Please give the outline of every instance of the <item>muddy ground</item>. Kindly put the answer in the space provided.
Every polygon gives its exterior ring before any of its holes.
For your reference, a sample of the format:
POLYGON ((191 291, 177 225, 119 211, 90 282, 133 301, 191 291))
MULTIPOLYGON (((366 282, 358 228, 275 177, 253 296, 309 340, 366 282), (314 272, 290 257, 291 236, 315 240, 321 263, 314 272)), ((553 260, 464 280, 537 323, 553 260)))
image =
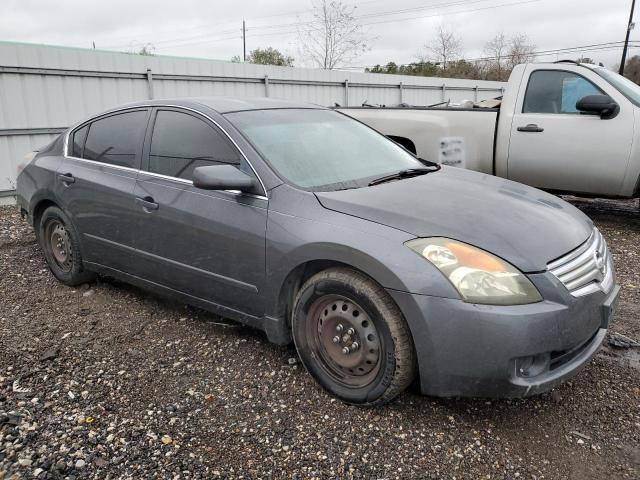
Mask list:
MULTIPOLYGON (((503 478, 560 479, 640 478, 640 349, 606 346, 579 376, 548 394, 523 400, 439 399, 420 396, 414 389, 384 408, 366 409, 344 405, 326 395, 300 365, 293 349, 273 346, 260 333, 184 305, 173 303, 108 278, 76 289, 59 284, 48 271, 31 229, 22 222, 15 207, 0 208, 0 478, 437 478, 503 478)), ((574 201, 593 218, 606 237, 614 256, 622 290, 618 316, 611 330, 639 340, 640 336, 640 213, 635 202, 574 201)))

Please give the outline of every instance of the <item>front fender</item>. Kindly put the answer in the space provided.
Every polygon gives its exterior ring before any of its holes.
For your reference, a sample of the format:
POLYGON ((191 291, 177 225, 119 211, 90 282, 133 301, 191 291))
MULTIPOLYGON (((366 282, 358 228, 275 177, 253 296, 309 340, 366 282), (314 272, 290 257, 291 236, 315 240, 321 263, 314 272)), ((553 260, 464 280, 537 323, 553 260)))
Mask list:
POLYGON ((368 275, 383 287, 392 290, 450 298, 459 298, 457 292, 437 269, 403 244, 414 236, 393 228, 323 208, 313 196, 314 201, 322 211, 322 219, 310 219, 270 210, 268 219, 266 251, 267 305, 273 305, 269 313, 276 313, 279 294, 290 273, 306 263, 314 261, 329 261, 348 265, 368 275))

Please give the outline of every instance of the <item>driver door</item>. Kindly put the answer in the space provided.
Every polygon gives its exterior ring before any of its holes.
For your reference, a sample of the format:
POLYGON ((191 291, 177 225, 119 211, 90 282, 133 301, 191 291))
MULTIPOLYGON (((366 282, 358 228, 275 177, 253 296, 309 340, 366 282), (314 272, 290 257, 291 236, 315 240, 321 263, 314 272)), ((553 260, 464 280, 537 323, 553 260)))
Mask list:
POLYGON ((192 181, 194 169, 200 166, 223 164, 230 164, 255 177, 243 156, 216 125, 196 113, 174 108, 156 108, 152 114, 152 126, 147 136, 142 168, 136 182, 134 193, 138 221, 135 241, 137 274, 144 279, 231 310, 230 314, 240 312, 254 316, 263 315, 262 293, 265 285, 265 246, 268 198, 263 195, 255 195, 232 191, 207 191, 194 187, 192 181))
POLYGON ((543 189, 573 192, 578 193, 582 192, 614 196, 620 193, 629 157, 634 127, 634 113, 630 102, 595 73, 584 67, 568 65, 561 70, 551 70, 531 64, 525 72, 521 89, 525 89, 524 95, 520 94, 512 121, 508 160, 508 178, 543 189), (576 108, 576 102, 584 96, 605 93, 612 97, 621 106, 618 115, 610 119, 602 119, 596 115, 581 114, 576 108))

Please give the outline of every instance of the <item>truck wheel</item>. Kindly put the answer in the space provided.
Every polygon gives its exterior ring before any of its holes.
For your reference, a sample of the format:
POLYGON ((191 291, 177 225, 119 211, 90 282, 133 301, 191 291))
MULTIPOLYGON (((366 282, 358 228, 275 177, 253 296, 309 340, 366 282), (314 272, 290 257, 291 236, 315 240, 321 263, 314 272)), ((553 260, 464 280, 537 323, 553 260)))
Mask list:
POLYGON ((55 277, 61 282, 69 286, 73 286, 88 282, 95 278, 95 274, 84 269, 80 252, 77 234, 70 220, 62 210, 52 205, 43 212, 38 225, 39 233, 38 237, 49 268, 55 277))
POLYGON ((325 389, 345 402, 355 404, 378 405, 389 402, 406 389, 414 378, 416 369, 415 351, 409 329, 400 311, 386 291, 367 276, 347 268, 333 268, 316 274, 306 281, 295 298, 292 319, 292 328, 295 345, 305 367, 325 389))

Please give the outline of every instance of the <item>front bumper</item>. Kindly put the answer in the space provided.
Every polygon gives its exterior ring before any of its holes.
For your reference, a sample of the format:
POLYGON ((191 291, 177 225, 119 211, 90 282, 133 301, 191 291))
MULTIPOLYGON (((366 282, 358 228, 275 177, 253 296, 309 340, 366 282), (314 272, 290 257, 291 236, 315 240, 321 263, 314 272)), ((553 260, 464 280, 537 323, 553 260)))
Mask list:
POLYGON ((559 281, 549 273, 529 275, 545 300, 535 304, 512 306, 495 306, 471 304, 455 299, 417 295, 391 290, 389 292, 405 315, 412 332, 417 353, 422 393, 435 396, 522 397, 547 391, 575 375, 595 354, 603 341, 614 311, 619 289, 616 284, 607 292, 598 292, 582 297, 573 297, 559 281))

